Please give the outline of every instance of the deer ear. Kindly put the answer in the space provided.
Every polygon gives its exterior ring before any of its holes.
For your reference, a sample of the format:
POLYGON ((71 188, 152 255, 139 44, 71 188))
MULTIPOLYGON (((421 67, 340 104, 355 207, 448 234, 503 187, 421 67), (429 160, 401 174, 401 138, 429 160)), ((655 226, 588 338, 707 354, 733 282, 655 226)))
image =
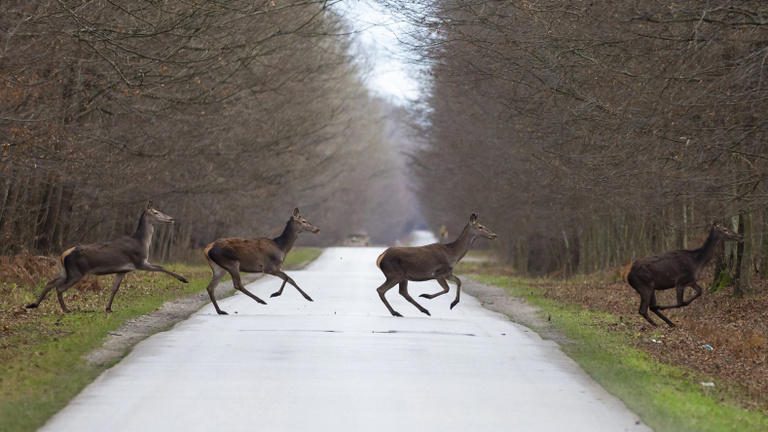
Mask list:
POLYGON ((475 223, 478 219, 479 216, 478 215, 476 212, 473 212, 470 217, 469 221, 472 223, 475 223))
POLYGON ((293 212, 293 216, 295 217, 299 216, 300 212, 298 207, 296 208, 294 208, 293 212))
POLYGON ((152 208, 153 204, 151 200, 148 200, 146 204, 146 209, 148 209, 152 208))

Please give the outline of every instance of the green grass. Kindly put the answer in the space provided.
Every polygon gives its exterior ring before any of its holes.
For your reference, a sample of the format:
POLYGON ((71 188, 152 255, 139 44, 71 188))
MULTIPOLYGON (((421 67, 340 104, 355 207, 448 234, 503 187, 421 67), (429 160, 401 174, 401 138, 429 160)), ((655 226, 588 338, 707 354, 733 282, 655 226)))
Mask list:
MULTIPOLYGON (((90 366, 83 360, 83 356, 101 345, 109 333, 117 329, 128 320, 154 311, 167 301, 189 295, 203 292, 210 279, 210 270, 207 265, 175 265, 167 267, 190 278, 190 284, 182 284, 170 277, 161 274, 133 273, 126 277, 113 305, 114 313, 108 314, 102 312, 109 292, 110 277, 100 279, 101 292, 69 290, 64 297, 73 313, 60 315, 54 293, 50 295, 37 311, 25 312, 21 305, 31 302, 42 287, 0 286, 0 312, 6 315, 0 322, 0 431, 6 432, 35 430, 62 408, 88 384, 110 365, 90 366)), ((285 268, 292 269, 305 265, 320 256, 321 248, 294 248, 286 259, 285 268)))
POLYGON ((511 295, 524 298, 530 303, 540 308, 544 314, 551 316, 551 324, 573 342, 563 346, 563 350, 581 365, 583 369, 605 388, 620 398, 650 426, 657 432, 760 431, 768 431, 768 417, 762 413, 743 409, 718 394, 710 394, 698 383, 703 379, 690 372, 658 362, 646 353, 635 348, 627 334, 609 330, 612 324, 618 323, 618 318, 610 314, 591 311, 576 306, 562 304, 545 298, 524 280, 507 276, 473 275, 480 281, 505 288, 511 295))
POLYGON ((284 266, 287 270, 300 268, 313 261, 322 253, 322 249, 314 247, 294 247, 288 254, 284 262, 284 266))
MULTIPOLYGON (((19 306, 32 300, 41 287, 30 289, 16 287, 12 295, 7 295, 3 302, 3 311, 18 315, 18 319, 5 321, 0 351, 0 431, 29 431, 37 429, 109 365, 97 367, 87 365, 83 359, 84 355, 100 345, 110 331, 114 331, 129 319, 152 312, 168 300, 203 291, 207 283, 207 266, 168 266, 180 273, 191 276, 190 284, 182 284, 170 277, 156 274, 133 274, 126 277, 113 305, 113 314, 103 313, 108 289, 97 292, 69 290, 65 296, 72 313, 64 315, 59 313, 55 295, 50 295, 39 309, 24 314, 19 306)), ((107 287, 111 278, 99 282, 107 287)))

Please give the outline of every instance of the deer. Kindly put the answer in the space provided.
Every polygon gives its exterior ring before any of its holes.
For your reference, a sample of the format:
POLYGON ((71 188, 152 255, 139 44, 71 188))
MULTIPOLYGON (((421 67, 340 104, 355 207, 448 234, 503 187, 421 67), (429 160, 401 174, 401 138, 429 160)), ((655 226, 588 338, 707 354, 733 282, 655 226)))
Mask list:
POLYGON ((703 291, 696 281, 704 267, 710 262, 713 257, 717 246, 721 241, 730 240, 742 241, 742 236, 714 221, 710 228, 708 236, 702 246, 696 249, 688 250, 684 249, 671 251, 659 255, 642 258, 635 261, 632 265, 627 276, 627 282, 640 296, 639 314, 653 326, 657 325, 648 314, 648 308, 671 327, 675 327, 674 323, 663 314, 662 310, 687 306, 701 295, 703 291), (666 290, 676 288, 676 304, 665 306, 657 305, 656 291, 666 290), (689 285, 696 291, 688 301, 684 299, 685 290, 689 285))
POLYGON ((227 238, 219 239, 207 245, 204 249, 204 255, 212 271, 212 278, 206 289, 217 313, 221 315, 228 315, 219 306, 213 293, 221 278, 227 273, 231 276, 234 288, 261 304, 267 304, 262 299, 248 291, 242 284, 240 272, 251 273, 262 273, 275 276, 283 280, 282 284, 278 291, 272 293, 270 297, 276 297, 282 295, 286 283, 291 284, 308 302, 314 300, 298 286, 294 280, 281 270, 285 258, 292 248, 300 233, 305 232, 318 233, 319 229, 302 216, 298 208, 295 208, 280 236, 273 238, 256 238, 252 239, 236 238, 227 238))
POLYGON ((174 218, 153 207, 151 200, 142 212, 135 230, 133 234, 124 236, 111 241, 80 245, 68 248, 60 256, 61 272, 59 276, 49 281, 35 302, 25 305, 29 309, 37 308, 51 290, 55 289, 59 304, 64 314, 69 312, 63 298, 65 292, 88 274, 103 275, 115 274, 109 299, 104 311, 111 314, 113 301, 126 274, 135 271, 160 272, 168 274, 184 283, 189 283, 185 277, 149 262, 149 251, 156 224, 174 224, 174 218))
POLYGON ((413 299, 408 292, 408 281, 419 281, 436 280, 444 290, 431 294, 420 294, 422 298, 433 299, 449 292, 448 280, 457 285, 455 298, 450 305, 451 310, 459 303, 462 283, 460 279, 453 274, 454 267, 465 255, 479 236, 492 240, 498 236, 479 222, 477 213, 472 213, 467 224, 457 239, 450 243, 436 243, 428 245, 415 247, 390 247, 378 256, 376 263, 387 280, 376 289, 381 300, 392 316, 403 317, 400 313, 393 309, 385 296, 387 291, 399 284, 399 294, 424 314, 431 316, 430 312, 413 299))

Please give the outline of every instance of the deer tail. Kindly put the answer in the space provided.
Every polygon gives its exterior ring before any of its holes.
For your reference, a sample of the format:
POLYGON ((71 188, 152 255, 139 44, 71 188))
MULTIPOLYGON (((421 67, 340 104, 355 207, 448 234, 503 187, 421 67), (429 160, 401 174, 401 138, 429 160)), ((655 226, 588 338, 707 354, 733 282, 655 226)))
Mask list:
POLYGON ((63 268, 65 265, 65 259, 77 249, 77 245, 64 251, 60 256, 60 262, 63 268))
POLYGON ((377 267, 380 268, 382 267, 380 265, 383 258, 387 251, 386 250, 378 256, 376 262, 377 267))
POLYGON ((66 263, 68 258, 72 257, 80 250, 79 245, 77 245, 67 249, 60 255, 59 259, 61 266, 61 276, 66 278, 67 274, 67 267, 66 263))
POLYGON ((204 249, 204 253, 205 257, 209 264, 210 265, 214 263, 213 259, 211 258, 209 254, 211 250, 214 246, 216 242, 212 242, 207 245, 204 249))

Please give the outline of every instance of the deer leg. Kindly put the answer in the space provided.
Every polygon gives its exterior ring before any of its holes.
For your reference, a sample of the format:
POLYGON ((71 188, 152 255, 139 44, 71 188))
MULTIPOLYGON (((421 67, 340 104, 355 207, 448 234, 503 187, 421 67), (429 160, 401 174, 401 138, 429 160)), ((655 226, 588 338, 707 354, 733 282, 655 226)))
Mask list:
POLYGON ((230 274, 232 278, 234 287, 241 292, 245 294, 257 302, 266 305, 267 303, 255 295, 250 292, 243 286, 239 272, 237 268, 240 264, 236 261, 233 266, 225 267, 225 268, 230 274))
POLYGON ((126 273, 117 273, 115 277, 111 291, 110 297, 105 310, 106 312, 111 313, 112 311, 111 307, 115 296, 126 273))
POLYGON ((429 299, 433 299, 437 297, 445 294, 449 292, 449 286, 446 281, 445 278, 436 278, 437 281, 443 289, 442 291, 437 292, 433 294, 421 294, 420 297, 429 299))
POLYGON ((684 294, 686 285, 682 285, 676 286, 676 296, 677 304, 674 305, 660 306, 657 308, 661 310, 684 307, 691 303, 694 299, 698 298, 702 293, 702 288, 694 283, 694 289, 696 292, 692 298, 686 302, 684 299, 684 294))
POLYGON ((660 308, 657 304, 657 302, 655 292, 652 295, 650 303, 650 308, 652 312, 653 312, 660 318, 667 323, 670 327, 674 327, 675 325, 672 321, 668 319, 665 315, 660 312, 660 308))
POLYGON ((396 285, 398 282, 394 280, 387 279, 382 285, 377 288, 377 292, 380 298, 392 316, 401 317, 403 316, 398 312, 393 309, 390 304, 385 297, 385 293, 396 285))
POLYGON ((65 303, 63 298, 63 294, 61 291, 57 290, 56 292, 57 298, 63 313, 69 313, 70 311, 67 307, 65 303))
POLYGON ((290 284, 295 287, 304 298, 309 301, 313 301, 313 299, 296 284, 295 281, 282 271, 278 270, 271 272, 267 272, 270 274, 276 276, 280 278, 284 281, 279 291, 273 294, 272 296, 279 295, 278 293, 281 293, 286 282, 290 284))
POLYGON ((225 274, 225 270, 221 267, 211 262, 210 264, 211 266, 213 275, 211 280, 206 288, 206 290, 216 311, 220 315, 227 315, 227 312, 220 309, 217 303, 215 296, 215 289, 218 284, 220 280, 225 274))
POLYGON ((48 282, 45 286, 43 290, 35 302, 26 305, 26 308, 37 308, 40 304, 45 298, 50 291, 58 285, 64 283, 66 276, 59 276, 54 279, 48 282))
POLYGON ((65 303, 63 297, 63 293, 82 279, 84 275, 79 274, 74 277, 70 277, 70 274, 68 274, 68 279, 62 284, 57 285, 56 290, 57 298, 63 313, 68 313, 70 312, 65 303))
POLYGON ((448 275, 448 279, 457 284, 456 296, 454 301, 450 304, 450 309, 452 309, 459 303, 461 291, 461 286, 462 284, 460 279, 452 274, 448 275))
POLYGON ((407 290, 408 281, 404 280, 399 283, 399 294, 402 296, 410 303, 423 313, 429 316, 431 316, 430 312, 415 301, 410 295, 407 290))
POLYGON ((650 318, 648 314, 648 310, 651 300, 654 295, 653 290, 646 290, 642 291, 638 290, 641 298, 641 303, 639 309, 639 314, 645 318, 651 325, 656 326, 658 325, 650 318))
POLYGON ((152 264, 147 262, 144 262, 136 269, 151 272, 161 272, 172 276, 180 281, 184 283, 188 283, 188 280, 184 277, 178 274, 168 270, 159 265, 152 264))
POLYGON ((270 295, 270 297, 276 297, 282 295, 282 293, 286 284, 287 284, 287 279, 284 279, 278 291, 275 292, 270 295))
POLYGON ((694 281, 692 285, 691 285, 695 292, 693 296, 688 301, 684 302, 683 306, 686 306, 693 302, 696 299, 702 295, 703 289, 694 281))

